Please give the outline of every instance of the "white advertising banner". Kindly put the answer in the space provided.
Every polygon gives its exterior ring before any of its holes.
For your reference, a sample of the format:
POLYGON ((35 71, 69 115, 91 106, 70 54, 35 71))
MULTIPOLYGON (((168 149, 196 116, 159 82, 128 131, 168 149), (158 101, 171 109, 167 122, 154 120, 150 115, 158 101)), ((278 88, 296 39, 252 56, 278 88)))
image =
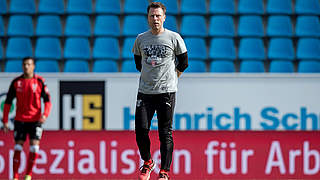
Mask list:
MULTIPOLYGON (((186 74, 180 78, 175 111, 173 129, 178 130, 320 130, 320 97, 319 93, 320 85, 320 74, 314 74, 228 74, 186 74)), ((138 86, 139 75, 134 73, 90 74, 41 74, 46 80, 51 96, 53 108, 44 128, 54 130, 60 129, 67 130, 73 129, 78 130, 134 130, 134 124, 135 104, 138 86)), ((0 101, 2 105, 10 83, 17 74, 10 74, 0 73, 0 101)), ((157 129, 157 119, 155 115, 150 129, 157 129)), ((10 119, 14 118, 14 111, 10 113, 10 119)), ((0 118, 2 118, 2 109, 1 107, 0 118)))

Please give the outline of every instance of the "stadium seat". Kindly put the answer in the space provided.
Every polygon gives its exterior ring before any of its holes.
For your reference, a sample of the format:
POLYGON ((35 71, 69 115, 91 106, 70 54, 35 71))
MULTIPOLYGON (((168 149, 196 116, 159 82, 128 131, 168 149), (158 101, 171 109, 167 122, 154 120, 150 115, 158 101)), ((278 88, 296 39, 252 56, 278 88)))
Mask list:
POLYGON ((295 9, 295 13, 299 15, 303 14, 314 15, 320 15, 320 4, 319 0, 296 0, 295 9))
POLYGON ((180 13, 185 14, 194 14, 205 15, 207 13, 206 4, 206 0, 196 0, 198 1, 192 0, 181 0, 181 5, 180 3, 181 10, 180 8, 180 13))
POLYGON ((66 60, 64 67, 64 72, 73 73, 80 73, 89 72, 89 65, 87 60, 71 59, 73 60, 66 60))
POLYGON ((37 60, 36 63, 35 72, 60 72, 59 67, 58 61, 54 60, 50 60, 40 59, 42 60, 37 60))
POLYGON ((290 60, 294 60, 295 56, 295 53, 292 40, 291 38, 272 38, 269 42, 268 55, 268 59, 279 59, 290 60))
POLYGON ((35 1, 33 0, 11 0, 10 2, 10 6, 9 13, 16 14, 20 13, 23 14, 34 14, 36 11, 35 1))
POLYGON ((207 28, 205 18, 202 16, 186 15, 182 17, 181 28, 181 30, 180 31, 182 36, 191 36, 202 37, 206 37, 207 35, 207 28))
POLYGON ((169 15, 177 15, 179 13, 178 6, 178 1, 176 0, 152 0, 154 1, 163 3, 166 7, 166 14, 169 15))
POLYGON ((271 16, 268 18, 267 33, 266 31, 267 36, 276 37, 274 36, 291 37, 293 36, 293 33, 292 24, 289 16, 271 16))
POLYGON ((22 72, 22 59, 14 59, 6 61, 4 72, 6 72, 10 73, 10 72, 14 73, 18 72, 22 72))
POLYGON ((78 36, 87 37, 91 36, 91 29, 90 20, 88 16, 84 15, 69 15, 66 19, 66 23, 64 35, 67 36, 78 36))
POLYGON ((121 54, 123 59, 132 59, 134 56, 133 52, 132 54, 132 50, 135 40, 135 38, 131 37, 133 38, 125 38, 123 43, 122 50, 122 54, 121 54))
POLYGON ((187 48, 188 50, 188 58, 192 59, 201 60, 206 60, 207 58, 207 49, 205 41, 205 39, 201 38, 185 38, 184 40, 187 48))
POLYGON ((37 36, 54 36, 58 37, 62 36, 62 24, 61 24, 59 16, 44 15, 40 15, 37 20, 36 33, 37 36))
POLYGON ((210 4, 209 11, 210 14, 217 14, 234 15, 235 13, 235 5, 234 0, 210 0, 210 4))
POLYGON ((136 68, 136 67, 135 63, 133 59, 127 59, 123 61, 122 62, 122 72, 131 73, 139 73, 139 72, 136 68))
POLYGON ((300 38, 298 42, 297 49, 297 58, 300 59, 311 59, 320 60, 320 41, 319 39, 311 38, 300 38))
POLYGON ((93 58, 96 59, 111 59, 118 60, 120 57, 120 49, 118 39, 114 38, 100 37, 102 38, 96 38, 95 41, 93 49, 93 58))
POLYGON ((269 14, 275 14, 280 15, 278 14, 288 15, 292 14, 292 0, 268 0, 267 3, 266 12, 269 14))
POLYGON ((60 15, 64 13, 64 1, 62 0, 40 0, 38 6, 38 13, 43 14, 55 14, 60 15))
POLYGON ((165 28, 175 32, 178 32, 177 23, 176 17, 171 15, 166 15, 166 19, 164 23, 164 26, 165 28))
POLYGON ((210 43, 209 58, 212 59, 218 59, 231 60, 235 60, 236 58, 236 53, 235 46, 234 42, 232 38, 213 38, 210 43))
POLYGON ((0 40, 0 59, 4 58, 3 46, 2 45, 1 38, 0 40))
POLYGON ((0 14, 6 14, 7 12, 7 4, 6 0, 0 0, 0 14))
POLYGON ((33 26, 32 17, 28 15, 12 15, 11 17, 10 15, 9 21, 7 35, 10 36, 29 36, 27 37, 33 36, 33 26))
POLYGON ((209 35, 210 36, 217 36, 230 37, 234 37, 235 35, 235 29, 234 22, 232 16, 223 16, 217 15, 215 16, 211 16, 210 20, 209 35))
POLYGON ((62 57, 61 53, 62 51, 59 38, 49 37, 42 37, 37 39, 35 51, 35 58, 38 59, 51 59, 60 60, 62 57))
POLYGON ((92 72, 118 72, 118 66, 116 61, 109 59, 102 59, 100 60, 95 60, 93 65, 93 69, 92 72))
POLYGON ((249 59, 258 60, 264 60, 265 58, 265 52, 264 47, 263 40, 258 38, 244 38, 240 40, 239 51, 239 57, 240 59, 244 59, 251 60, 249 59))
POLYGON ((1 15, 0 17, 0 37, 4 36, 5 34, 5 30, 4 23, 1 15))
POLYGON ((120 0, 96 0, 95 12, 98 14, 111 14, 120 15, 121 13, 121 11, 120 0))
POLYGON ((318 38, 320 37, 320 26, 319 17, 317 16, 299 16, 297 17, 296 28, 296 36, 301 37, 308 37, 306 36, 318 38))
POLYGON ((261 73, 265 72, 264 63, 263 61, 255 60, 243 60, 240 65, 240 72, 243 73, 261 73))
POLYGON ((91 0, 68 0, 67 7, 67 8, 66 12, 70 14, 91 14, 92 12, 92 4, 91 0))
POLYGON ((120 22, 118 17, 114 15, 97 15, 96 18, 94 29, 94 35, 97 36, 110 36, 119 37, 120 35, 120 22))
POLYGON ((64 54, 64 58, 69 59, 90 59, 90 47, 89 42, 87 38, 67 38, 65 43, 64 54))
POLYGON ((230 73, 235 72, 234 62, 233 61, 225 60, 215 60, 210 63, 210 72, 215 73, 230 73))
POLYGON ((148 4, 148 0, 124 0, 124 13, 127 14, 147 14, 147 9, 149 2, 148 4))
POLYGON ((245 37, 263 37, 264 35, 264 29, 262 19, 260 16, 248 16, 242 15, 244 16, 240 16, 240 18, 238 28, 238 36, 245 37))
POLYGON ((8 42, 6 50, 6 58, 9 59, 21 59, 25 57, 33 57, 32 46, 30 38, 22 37, 13 37, 8 39, 8 42))
POLYGON ((136 37, 139 34, 148 30, 148 24, 146 16, 138 15, 128 15, 130 16, 125 16, 123 21, 123 25, 122 34, 124 36, 132 36, 136 37))
POLYGON ((294 71, 294 67, 293 62, 289 60, 290 61, 286 60, 273 60, 272 62, 271 60, 269 71, 271 73, 293 73, 294 71))
POLYGON ((200 61, 195 59, 191 59, 191 57, 188 61, 188 68, 183 72, 190 73, 201 73, 206 72, 206 65, 204 61, 200 61))
POLYGON ((264 12, 263 0, 239 0, 238 5, 238 13, 243 14, 255 14, 262 15, 264 12))
POLYGON ((301 73, 320 73, 320 61, 318 60, 301 60, 298 65, 298 72, 301 73))

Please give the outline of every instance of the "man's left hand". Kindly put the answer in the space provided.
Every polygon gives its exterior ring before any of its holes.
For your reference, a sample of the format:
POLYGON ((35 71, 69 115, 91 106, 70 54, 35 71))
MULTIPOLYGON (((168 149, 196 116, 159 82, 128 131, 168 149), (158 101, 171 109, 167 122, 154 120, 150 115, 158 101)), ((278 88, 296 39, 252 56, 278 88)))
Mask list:
POLYGON ((44 115, 42 115, 39 121, 41 122, 39 123, 44 123, 46 121, 47 117, 44 115))

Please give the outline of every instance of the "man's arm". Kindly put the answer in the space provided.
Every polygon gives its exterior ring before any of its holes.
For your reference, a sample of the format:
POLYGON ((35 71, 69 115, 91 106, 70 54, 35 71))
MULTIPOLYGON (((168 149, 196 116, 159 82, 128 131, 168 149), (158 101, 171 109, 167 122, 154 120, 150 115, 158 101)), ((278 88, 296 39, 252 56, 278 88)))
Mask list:
POLYGON ((142 66, 141 59, 142 61, 142 56, 136 55, 134 55, 135 65, 136 63, 136 69, 140 72, 141 72, 142 66))
POLYGON ((185 53, 183 53, 179 55, 177 55, 177 56, 178 63, 176 68, 177 70, 177 74, 179 78, 181 75, 188 66, 188 55, 186 51, 185 53))
POLYGON ((42 123, 44 123, 49 115, 50 113, 52 104, 51 104, 49 91, 45 83, 43 81, 45 80, 41 81, 42 85, 42 89, 41 96, 43 98, 44 104, 44 111, 39 121, 42 123))
POLYGON ((8 132, 9 129, 8 124, 8 118, 9 114, 13 99, 15 98, 15 96, 16 92, 15 94, 14 82, 11 83, 11 84, 8 92, 6 98, 3 111, 3 127, 5 132, 8 132))

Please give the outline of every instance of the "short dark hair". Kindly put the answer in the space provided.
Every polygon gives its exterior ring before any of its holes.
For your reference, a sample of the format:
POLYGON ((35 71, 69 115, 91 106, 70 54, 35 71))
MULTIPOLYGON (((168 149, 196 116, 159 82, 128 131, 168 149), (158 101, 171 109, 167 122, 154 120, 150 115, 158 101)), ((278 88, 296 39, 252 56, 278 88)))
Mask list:
POLYGON ((160 2, 152 2, 148 5, 147 10, 147 15, 149 12, 150 8, 161 8, 163 10, 164 14, 166 13, 166 9, 165 5, 160 2))
POLYGON ((35 59, 32 57, 24 57, 22 61, 23 63, 27 60, 31 59, 35 65, 35 59))

